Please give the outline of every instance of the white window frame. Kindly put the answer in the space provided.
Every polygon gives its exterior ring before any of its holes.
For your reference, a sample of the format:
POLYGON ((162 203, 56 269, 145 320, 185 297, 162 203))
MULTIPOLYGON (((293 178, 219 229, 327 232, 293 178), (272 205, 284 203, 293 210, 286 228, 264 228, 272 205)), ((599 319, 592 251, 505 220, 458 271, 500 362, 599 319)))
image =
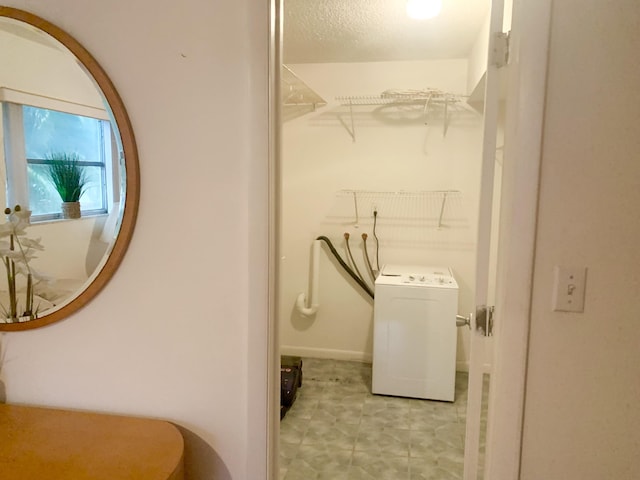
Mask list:
MULTIPOLYGON (((118 169, 118 157, 109 115, 106 110, 80 104, 60 100, 11 89, 4 87, 0 87, 0 101, 2 105, 2 120, 0 124, 0 129, 3 133, 4 153, 4 163, 6 170, 6 206, 23 205, 29 205, 28 177, 23 118, 23 106, 27 106, 55 111, 102 120, 104 143, 104 209, 83 211, 83 216, 93 216, 109 214, 113 205, 119 202, 119 184, 116 180, 118 169)), ((62 219, 60 214, 32 215, 31 222, 38 222, 62 219)))

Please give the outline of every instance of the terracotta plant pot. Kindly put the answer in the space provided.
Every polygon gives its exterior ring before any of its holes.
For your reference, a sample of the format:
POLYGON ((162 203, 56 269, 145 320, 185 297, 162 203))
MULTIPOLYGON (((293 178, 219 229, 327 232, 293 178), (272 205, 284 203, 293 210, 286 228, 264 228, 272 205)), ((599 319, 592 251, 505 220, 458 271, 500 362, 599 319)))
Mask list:
POLYGON ((80 202, 62 202, 62 219, 76 219, 81 217, 80 202))

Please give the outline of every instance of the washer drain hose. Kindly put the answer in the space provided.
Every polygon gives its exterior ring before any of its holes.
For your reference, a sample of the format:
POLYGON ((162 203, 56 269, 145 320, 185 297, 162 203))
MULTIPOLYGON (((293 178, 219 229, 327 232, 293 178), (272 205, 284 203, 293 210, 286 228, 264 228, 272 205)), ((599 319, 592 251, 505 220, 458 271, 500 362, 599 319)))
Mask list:
POLYGON ((374 298, 374 293, 371 289, 344 261, 334 247, 329 239, 325 236, 320 236, 315 239, 320 240, 326 243, 329 248, 331 252, 338 261, 343 268, 365 291, 371 298, 374 298))

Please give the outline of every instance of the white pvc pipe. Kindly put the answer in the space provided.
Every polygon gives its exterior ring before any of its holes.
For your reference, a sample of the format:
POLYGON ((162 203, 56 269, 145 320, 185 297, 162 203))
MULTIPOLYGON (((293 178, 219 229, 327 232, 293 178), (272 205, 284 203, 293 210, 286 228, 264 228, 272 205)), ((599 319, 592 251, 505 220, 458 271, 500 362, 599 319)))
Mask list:
POLYGON ((304 292, 299 294, 296 301, 296 307, 299 313, 304 316, 311 316, 315 314, 319 307, 319 265, 321 245, 321 240, 315 240, 312 249, 312 262, 311 283, 311 295, 309 299, 310 306, 307 306, 307 296, 304 292))

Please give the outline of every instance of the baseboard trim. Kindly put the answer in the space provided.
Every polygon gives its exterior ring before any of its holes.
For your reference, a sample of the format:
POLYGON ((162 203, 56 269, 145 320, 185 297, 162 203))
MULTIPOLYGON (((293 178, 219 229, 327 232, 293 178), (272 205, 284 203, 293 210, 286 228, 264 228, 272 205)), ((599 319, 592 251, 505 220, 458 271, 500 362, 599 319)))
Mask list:
MULTIPOLYGON (((284 345, 280 345, 280 351, 281 355, 287 355, 314 358, 329 359, 351 361, 356 361, 366 363, 372 363, 372 354, 363 352, 344 350, 307 347, 303 347, 284 345)), ((456 371, 465 372, 469 372, 469 365, 468 361, 458 361, 456 365, 456 371)), ((490 374, 492 369, 490 363, 485 363, 482 369, 483 373, 490 374)))
POLYGON ((281 355, 288 355, 304 357, 341 360, 352 361, 357 361, 365 363, 372 363, 372 355, 364 352, 353 351, 332 349, 328 349, 308 347, 299 347, 295 346, 281 345, 280 350, 281 355))

